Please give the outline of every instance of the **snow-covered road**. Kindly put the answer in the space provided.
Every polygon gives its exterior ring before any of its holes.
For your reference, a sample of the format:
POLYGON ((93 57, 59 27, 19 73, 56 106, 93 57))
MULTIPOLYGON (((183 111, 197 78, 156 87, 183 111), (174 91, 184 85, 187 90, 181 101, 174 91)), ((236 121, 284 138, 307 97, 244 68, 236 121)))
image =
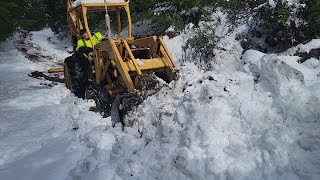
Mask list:
MULTIPOLYGON (((66 179, 70 171, 75 167, 85 152, 79 142, 79 131, 73 130, 78 128, 77 120, 82 118, 87 119, 89 127, 91 122, 96 126, 100 124, 106 125, 107 121, 102 119, 99 115, 88 111, 88 107, 93 104, 77 98, 68 91, 63 84, 56 85, 47 81, 31 78, 27 74, 34 70, 47 68, 53 64, 40 61, 32 62, 16 49, 14 43, 18 40, 9 40, 5 43, 1 43, 0 52, 0 90, 0 153, 0 175, 1 179, 11 180, 16 179, 66 179), (92 118, 96 119, 91 121, 92 118)), ((49 51, 52 52, 48 48, 39 53, 44 54, 49 51)), ((51 31, 46 34, 45 39, 51 35, 51 31)), ((25 47, 29 49, 35 49, 32 47, 25 47)), ((42 31, 37 36, 41 36, 42 31)), ((54 47, 53 44, 49 47, 54 47)))
MULTIPOLYGON (((119 123, 113 129, 110 118, 103 119, 99 114, 88 111, 93 102, 76 98, 61 84, 57 85, 28 77, 27 74, 34 70, 47 68, 53 65, 44 61, 31 62, 14 48, 14 39, 0 44, 0 179, 8 180, 79 179, 208 179, 320 179, 320 81, 319 76, 320 70, 319 59, 310 59, 302 64, 297 63, 298 57, 292 56, 292 52, 286 52, 279 56, 275 54, 265 54, 252 50, 247 51, 242 57, 242 49, 233 36, 221 41, 224 49, 215 49, 217 63, 214 71, 202 71, 195 64, 185 63, 180 67, 179 80, 171 83, 149 98, 126 117, 125 121, 133 126, 122 128, 119 123)), ((44 48, 38 51, 53 58, 57 63, 67 55, 64 42, 59 42, 50 30, 31 33, 29 41, 44 48)), ((178 48, 184 39, 179 36, 170 40, 164 37, 176 59, 181 58, 181 48, 178 48)), ((305 50, 311 47, 320 47, 318 40, 303 46, 305 50)), ((296 51, 302 47, 290 50, 296 51)))

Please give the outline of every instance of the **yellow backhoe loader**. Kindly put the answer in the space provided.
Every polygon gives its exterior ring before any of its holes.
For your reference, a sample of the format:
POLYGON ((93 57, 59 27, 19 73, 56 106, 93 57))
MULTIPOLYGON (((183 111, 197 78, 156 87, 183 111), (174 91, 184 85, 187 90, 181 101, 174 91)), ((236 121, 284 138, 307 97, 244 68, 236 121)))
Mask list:
POLYGON ((136 39, 132 36, 132 27, 130 11, 128 2, 80 3, 75 5, 75 1, 67 0, 67 10, 68 14, 67 18, 69 25, 72 42, 74 49, 73 55, 65 59, 64 66, 65 86, 72 91, 78 97, 90 99, 94 99, 96 106, 91 109, 100 113, 104 117, 111 116, 111 109, 124 107, 125 103, 130 104, 137 104, 141 96, 148 89, 152 89, 157 84, 153 82, 159 77, 168 82, 174 79, 174 70, 176 67, 176 63, 161 37, 152 36, 136 39), (85 29, 88 34, 91 43, 94 44, 92 28, 88 21, 89 13, 97 13, 95 12, 105 13, 107 38, 97 44, 93 45, 92 56, 83 54, 76 51, 76 42, 81 38, 80 33, 80 29, 85 29), (112 10, 115 17, 117 24, 117 35, 113 39, 111 35, 109 14, 112 10), (123 17, 124 15, 128 28, 127 37, 122 38, 121 36, 123 17))

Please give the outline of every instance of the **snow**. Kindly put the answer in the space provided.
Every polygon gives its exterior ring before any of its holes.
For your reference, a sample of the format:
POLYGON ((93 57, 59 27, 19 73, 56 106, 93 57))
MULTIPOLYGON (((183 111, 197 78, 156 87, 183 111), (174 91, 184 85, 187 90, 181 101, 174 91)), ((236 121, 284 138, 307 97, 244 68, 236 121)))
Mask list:
POLYGON ((254 50, 247 50, 242 56, 241 60, 243 65, 243 69, 247 72, 251 73, 257 78, 261 69, 261 62, 260 60, 265 54, 261 52, 254 50))
POLYGON ((277 7, 276 6, 276 2, 272 1, 274 0, 269 0, 269 5, 273 8, 277 7))
MULTIPOLYGON (((244 51, 233 35, 221 39, 215 51, 215 57, 212 70, 204 71, 192 63, 182 61, 182 45, 188 37, 184 34, 171 39, 165 36, 164 39, 174 57, 180 64, 179 79, 162 88, 157 94, 149 97, 125 118, 125 122, 133 126, 123 127, 119 123, 113 128, 110 118, 103 119, 99 114, 88 111, 93 102, 77 98, 66 89, 63 84, 48 86, 41 80, 31 78, 25 75, 36 68, 52 67, 46 62, 31 62, 15 49, 12 39, 0 44, 0 107, 0 177, 4 179, 98 179, 257 179, 320 179, 320 109, 320 80, 318 75, 320 71, 319 58, 312 58, 301 64, 298 63, 299 57, 288 54, 266 54, 253 50, 244 51)), ((38 32, 33 32, 30 41, 41 46, 39 52, 52 56, 54 61, 58 62, 66 56, 64 41, 58 41, 49 29, 38 32)), ((306 51, 310 48, 320 46, 320 41, 314 40, 311 45, 302 45, 296 46, 306 51)))
POLYGON ((40 31, 38 31, 32 32, 32 37, 33 37, 32 41, 36 46, 43 47, 42 51, 41 49, 42 54, 49 55, 47 56, 51 56, 55 59, 59 60, 63 60, 70 55, 69 54, 67 51, 67 50, 71 49, 72 51, 72 48, 68 39, 59 40, 51 29, 50 29, 47 28, 40 31))
POLYGON ((282 0, 281 2, 272 0, 268 0, 269 5, 273 8, 275 8, 277 4, 278 3, 287 4, 289 6, 293 6, 297 7, 301 6, 300 1, 301 0, 282 0))
POLYGON ((124 0, 77 0, 73 2, 72 5, 74 7, 75 7, 81 4, 88 3, 104 3, 106 1, 107 3, 122 2, 127 2, 124 0))
POLYGON ((171 39, 170 40, 168 36, 164 36, 163 39, 165 42, 168 48, 169 50, 170 48, 170 53, 171 53, 173 58, 178 62, 182 63, 183 59, 183 51, 182 46, 187 40, 187 36, 186 34, 182 34, 174 37, 171 39))
POLYGON ((320 39, 313 39, 313 40, 306 44, 301 44, 297 46, 293 47, 288 50, 287 49, 287 53, 294 54, 296 52, 304 52, 309 53, 311 49, 316 49, 320 48, 320 39))
POLYGON ((214 57, 212 63, 211 62, 214 71, 221 73, 227 73, 234 72, 240 69, 239 64, 243 50, 239 42, 235 40, 236 36, 234 35, 230 35, 224 38, 222 38, 218 43, 217 41, 216 47, 213 52, 215 56, 214 57))

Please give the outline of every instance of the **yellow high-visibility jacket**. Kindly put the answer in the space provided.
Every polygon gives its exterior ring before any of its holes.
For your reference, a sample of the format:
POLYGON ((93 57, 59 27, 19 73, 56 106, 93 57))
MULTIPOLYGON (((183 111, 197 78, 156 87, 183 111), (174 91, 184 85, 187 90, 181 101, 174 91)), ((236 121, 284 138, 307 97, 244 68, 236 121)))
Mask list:
MULTIPOLYGON (((84 39, 79 39, 77 42, 77 46, 76 50, 78 51, 80 47, 87 47, 92 48, 93 46, 90 41, 88 38, 88 40, 84 39)), ((100 32, 96 32, 92 37, 92 38, 94 45, 100 43, 104 37, 103 36, 100 32)))

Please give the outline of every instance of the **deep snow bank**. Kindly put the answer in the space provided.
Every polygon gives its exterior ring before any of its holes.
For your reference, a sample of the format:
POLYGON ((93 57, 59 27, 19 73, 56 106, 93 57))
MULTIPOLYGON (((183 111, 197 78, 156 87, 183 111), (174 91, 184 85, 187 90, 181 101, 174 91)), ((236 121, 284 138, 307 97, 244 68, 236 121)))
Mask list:
MULTIPOLYGON (((308 64, 297 64, 297 57, 287 56, 267 55, 254 51, 247 51, 240 61, 242 48, 236 48, 216 49, 220 55, 219 64, 214 68, 220 69, 219 73, 211 71, 204 72, 192 64, 187 63, 181 67, 179 80, 170 84, 155 95, 150 97, 124 120, 133 127, 126 127, 123 134, 118 131, 120 127, 102 132, 97 139, 94 130, 88 139, 93 139, 94 144, 113 143, 106 148, 95 145, 94 150, 76 170, 85 179, 93 178, 97 179, 112 178, 127 179, 131 178, 142 179, 316 179, 320 178, 319 165, 320 140, 319 131, 320 125, 319 94, 314 94, 312 87, 319 83, 319 78, 313 77, 320 72, 319 66, 313 65, 313 71, 304 71, 311 68, 308 64), (93 164, 87 172, 80 171, 86 163, 93 164), (308 85, 306 78, 310 80, 308 85)), ((226 47, 237 47, 236 41, 221 41, 225 44, 231 43, 226 47)))

